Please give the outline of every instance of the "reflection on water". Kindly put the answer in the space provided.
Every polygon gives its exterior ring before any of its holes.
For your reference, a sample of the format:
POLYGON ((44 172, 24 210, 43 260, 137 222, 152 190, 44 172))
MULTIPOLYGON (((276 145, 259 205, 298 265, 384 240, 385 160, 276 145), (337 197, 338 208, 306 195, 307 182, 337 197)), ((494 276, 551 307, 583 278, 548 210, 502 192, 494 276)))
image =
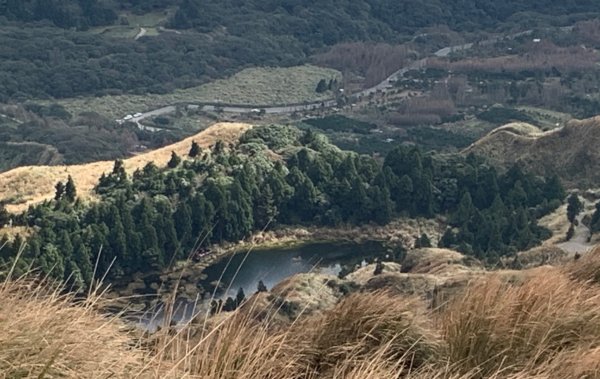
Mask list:
MULTIPOLYGON (((254 250, 249 253, 244 252, 225 258, 204 270, 207 278, 200 283, 207 291, 205 299, 200 298, 193 302, 179 302, 173 311, 172 319, 176 322, 184 321, 199 313, 208 312, 210 296, 215 290, 218 298, 234 297, 241 287, 248 296, 255 292, 260 280, 270 289, 287 277, 300 273, 315 272, 336 275, 340 273, 343 265, 357 265, 364 264, 366 259, 382 255, 385 250, 380 242, 368 242, 363 244, 343 243, 325 243, 306 245, 298 247, 261 250, 254 250), (220 286, 214 287, 220 280, 220 286)), ((148 329, 154 330, 157 325, 161 324, 165 313, 163 307, 159 306, 143 315, 141 323, 148 329)))

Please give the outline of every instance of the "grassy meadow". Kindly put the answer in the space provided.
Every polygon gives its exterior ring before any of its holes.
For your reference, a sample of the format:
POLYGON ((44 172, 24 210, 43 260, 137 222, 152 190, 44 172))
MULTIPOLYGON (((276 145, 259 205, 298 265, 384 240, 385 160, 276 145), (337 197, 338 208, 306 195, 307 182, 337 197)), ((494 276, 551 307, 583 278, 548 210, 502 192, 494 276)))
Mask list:
POLYGON ((219 102, 232 104, 259 105, 297 103, 324 100, 333 97, 330 91, 319 94, 315 91, 318 83, 322 79, 341 79, 341 75, 338 71, 309 65, 286 68, 274 68, 266 67, 245 69, 226 79, 218 80, 200 86, 176 90, 168 94, 128 95, 76 98, 57 101, 73 114, 77 114, 88 111, 93 111, 112 118, 120 118, 128 114, 147 111, 164 106, 180 103, 209 102, 219 102))

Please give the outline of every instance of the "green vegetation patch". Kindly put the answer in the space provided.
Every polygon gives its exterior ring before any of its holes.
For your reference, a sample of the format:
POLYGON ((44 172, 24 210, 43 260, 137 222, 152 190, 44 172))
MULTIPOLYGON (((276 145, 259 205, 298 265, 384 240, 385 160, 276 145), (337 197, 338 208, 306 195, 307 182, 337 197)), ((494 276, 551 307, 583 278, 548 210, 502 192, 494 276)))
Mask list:
POLYGON ((308 119, 304 121, 307 124, 325 131, 343 132, 347 132, 361 134, 368 134, 375 129, 377 129, 377 125, 371 123, 358 120, 339 115, 335 115, 322 118, 312 119, 308 119))
POLYGON ((512 108, 500 107, 493 107, 489 109, 478 114, 477 117, 482 120, 497 124, 504 124, 512 122, 519 121, 529 123, 535 123, 535 120, 526 113, 517 109, 512 108))
POLYGON ((168 94, 125 95, 67 99, 59 101, 67 110, 74 114, 92 110, 115 119, 129 114, 151 110, 162 106, 180 103, 192 103, 196 102, 221 103, 255 106, 277 104, 286 104, 319 101, 333 97, 331 92, 317 93, 316 88, 321 79, 341 79, 341 73, 335 70, 308 65, 285 68, 262 67, 245 69, 226 79, 216 81, 202 85, 185 89, 180 89, 168 94))

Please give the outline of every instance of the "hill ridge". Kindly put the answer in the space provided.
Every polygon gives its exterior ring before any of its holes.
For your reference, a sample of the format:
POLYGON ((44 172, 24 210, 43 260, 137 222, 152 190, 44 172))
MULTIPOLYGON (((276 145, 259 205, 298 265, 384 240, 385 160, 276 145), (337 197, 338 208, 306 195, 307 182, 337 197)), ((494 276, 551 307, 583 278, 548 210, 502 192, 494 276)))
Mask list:
MULTIPOLYGON (((15 213, 25 210, 29 206, 52 198, 54 194, 54 187, 57 182, 67 180, 68 174, 72 176, 78 190, 78 194, 82 199, 87 200, 93 197, 91 192, 102 174, 111 171, 114 161, 98 161, 86 164, 55 166, 25 166, 16 168, 0 174, 0 201, 5 201, 7 210, 15 213)), ((132 157, 123 160, 128 174, 152 161, 159 167, 166 166, 172 150, 181 156, 186 156, 194 139, 201 147, 206 148, 212 145, 219 140, 230 142, 236 141, 244 132, 252 127, 250 124, 240 123, 217 123, 197 134, 170 145, 132 157)))
POLYGON ((489 159, 492 164, 507 168, 517 162, 522 164, 529 170, 540 175, 557 174, 568 187, 586 188, 592 186, 600 181, 600 152, 596 150, 600 143, 600 115, 592 118, 581 120, 571 120, 564 127, 544 132, 537 133, 532 128, 537 128, 532 125, 520 123, 507 124, 494 130, 464 150, 464 154, 474 153, 489 159), (515 130, 515 125, 523 128, 515 130))

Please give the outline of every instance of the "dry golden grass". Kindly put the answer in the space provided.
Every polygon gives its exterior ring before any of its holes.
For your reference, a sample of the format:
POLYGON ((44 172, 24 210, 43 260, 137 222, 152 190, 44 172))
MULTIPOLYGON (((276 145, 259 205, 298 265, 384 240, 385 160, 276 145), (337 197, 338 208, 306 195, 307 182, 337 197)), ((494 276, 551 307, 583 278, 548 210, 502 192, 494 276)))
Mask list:
MULTIPOLYGON (((80 197, 85 200, 91 199, 93 188, 102 174, 111 171, 113 166, 113 161, 101 161, 88 164, 64 166, 34 166, 22 167, 0 174, 0 200, 8 200, 7 209, 12 212, 19 212, 25 210, 29 205, 41 202, 52 198, 54 194, 54 187, 58 181, 65 181, 70 174, 74 179, 80 197)), ((169 159, 172 151, 183 157, 187 156, 193 139, 203 147, 209 147, 219 140, 226 142, 235 142, 243 132, 249 129, 251 125, 240 123, 218 123, 193 136, 171 145, 149 152, 135 156, 124 161, 126 169, 130 174, 150 162, 154 162, 158 166, 165 166, 169 159)))
POLYGON ((442 354, 443 343, 434 331, 425 311, 423 303, 419 300, 410 298, 404 299, 392 296, 384 292, 375 293, 355 294, 341 301, 336 307, 320 316, 307 320, 299 325, 304 334, 311 334, 308 353, 310 367, 322 377, 335 377, 336 373, 353 371, 379 354, 388 362, 403 362, 406 370, 423 366, 427 362, 437 361, 442 354))
POLYGON ((464 374, 476 371, 478 377, 484 378, 496 372, 542 371, 563 355, 578 351, 583 348, 600 345, 600 299, 597 288, 571 281, 567 275, 558 269, 544 269, 518 285, 513 285, 493 276, 474 284, 464 295, 453 302, 436 317, 439 326, 448 344, 448 361, 457 372, 464 374))
POLYGON ((430 309, 419 299, 381 291, 356 293, 348 296, 328 310, 311 315, 301 312, 298 318, 287 323, 274 320, 282 303, 268 301, 268 293, 253 297, 235 312, 222 313, 210 318, 200 315, 192 322, 179 328, 166 328, 151 337, 132 337, 118 318, 104 316, 98 312, 98 297, 77 303, 73 297, 24 280, 8 281, 0 286, 0 378, 58 377, 73 378, 106 378, 299 379, 426 379, 541 379, 600 378, 600 294, 595 279, 600 268, 598 252, 561 268, 544 267, 524 272, 517 280, 506 280, 515 273, 493 273, 475 278, 466 289, 438 308, 430 309))
POLYGON ((127 332, 124 324, 115 316, 104 316, 98 312, 95 295, 91 297, 84 303, 75 303, 72 295, 61 295, 59 291, 30 281, 16 280, 0 284, 0 372, 0 378, 129 378, 138 373, 143 372, 143 364, 148 354, 136 347, 136 341, 127 332))
POLYGON ((596 247, 590 251, 578 260, 574 261, 566 266, 566 270, 572 279, 588 283, 600 284, 600 247, 596 247))
POLYGON ((497 129, 470 146, 463 153, 473 153, 487 158, 496 165, 508 168, 516 162, 521 162, 529 170, 540 175, 545 175, 549 172, 558 174, 567 187, 582 188, 593 187, 600 179, 600 154, 597 147, 600 142, 600 116, 591 119, 570 121, 562 128, 538 134, 532 134, 529 127, 517 129, 504 127, 497 129))

